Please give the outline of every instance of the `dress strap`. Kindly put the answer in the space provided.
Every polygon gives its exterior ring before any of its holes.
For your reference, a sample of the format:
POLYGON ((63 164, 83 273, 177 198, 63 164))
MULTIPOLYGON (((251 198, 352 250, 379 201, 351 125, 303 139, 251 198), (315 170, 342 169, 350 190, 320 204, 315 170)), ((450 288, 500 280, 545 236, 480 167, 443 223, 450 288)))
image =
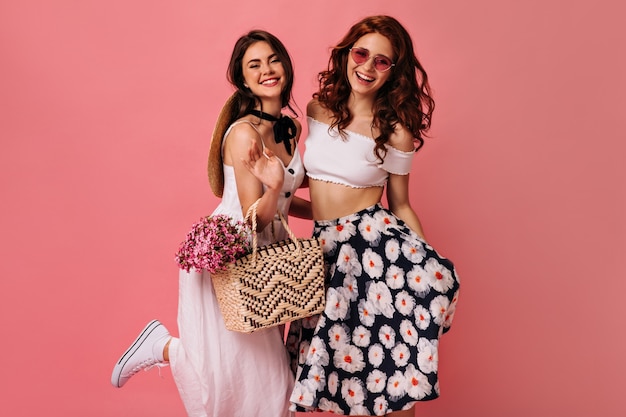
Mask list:
POLYGON ((246 120, 240 120, 231 124, 228 128, 224 134, 224 138, 222 141, 222 153, 225 141, 230 132, 234 126, 245 123, 249 124, 257 133, 259 137, 261 140, 263 148, 263 151, 265 151, 266 147, 261 134, 255 124, 250 121, 246 120))

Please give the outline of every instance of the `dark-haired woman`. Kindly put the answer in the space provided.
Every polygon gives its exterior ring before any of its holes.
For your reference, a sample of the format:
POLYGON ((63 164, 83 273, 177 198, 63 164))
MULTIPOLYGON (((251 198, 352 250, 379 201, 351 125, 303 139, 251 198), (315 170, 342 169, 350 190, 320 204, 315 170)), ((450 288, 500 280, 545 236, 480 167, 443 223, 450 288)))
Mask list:
MULTIPOLYGON (((287 234, 276 214, 277 210, 310 218, 310 208, 293 195, 304 179, 304 171, 297 147, 300 126, 297 121, 280 113, 285 106, 295 114, 291 106, 293 77, 291 60, 283 44, 274 36, 264 31, 253 31, 239 38, 234 48, 228 70, 228 78, 236 90, 221 112, 213 137, 209 159, 209 179, 214 193, 223 199, 212 214, 228 214, 235 220, 242 220, 249 207, 260 197, 257 213, 259 246, 287 238, 287 234), (265 154, 260 160, 255 158, 260 154, 265 154)), ((150 322, 116 364, 112 376, 113 386, 121 387, 139 370, 169 364, 182 400, 189 416, 285 417, 289 415, 289 395, 293 386, 293 378, 281 333, 277 327, 246 334, 226 330, 216 299, 209 272, 192 270, 188 273, 180 269, 179 292, 178 338, 172 337, 164 326, 156 320, 150 322)))

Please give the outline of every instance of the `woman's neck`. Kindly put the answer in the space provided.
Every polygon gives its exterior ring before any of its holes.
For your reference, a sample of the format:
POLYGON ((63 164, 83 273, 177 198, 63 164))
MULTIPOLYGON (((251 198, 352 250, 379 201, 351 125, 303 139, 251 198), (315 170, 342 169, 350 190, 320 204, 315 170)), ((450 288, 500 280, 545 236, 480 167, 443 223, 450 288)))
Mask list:
POLYGON ((275 117, 280 117, 282 108, 280 102, 276 101, 264 101, 259 105, 255 106, 254 110, 262 111, 262 112, 266 113, 275 117))
POLYGON ((374 102, 373 98, 366 97, 362 96, 358 96, 353 93, 349 97, 347 106, 349 110, 353 117, 362 118, 366 118, 373 119, 373 112, 374 102))

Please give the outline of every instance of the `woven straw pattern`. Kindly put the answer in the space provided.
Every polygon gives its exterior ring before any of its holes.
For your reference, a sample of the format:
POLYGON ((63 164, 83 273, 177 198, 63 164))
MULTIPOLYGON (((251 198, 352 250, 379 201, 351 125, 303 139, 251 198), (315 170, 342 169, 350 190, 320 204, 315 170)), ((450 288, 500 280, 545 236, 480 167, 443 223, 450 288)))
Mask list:
MULTIPOLYGON (((219 306, 227 329, 245 333, 282 324, 323 312, 325 304, 325 294, 323 256, 322 249, 317 239, 299 239, 294 236, 280 212, 281 220, 289 233, 290 239, 257 248, 255 235, 253 235, 253 252, 230 264, 226 270, 214 273, 212 281, 216 293, 219 306)), ((253 213, 253 230, 256 229, 256 202, 251 209, 253 213)))

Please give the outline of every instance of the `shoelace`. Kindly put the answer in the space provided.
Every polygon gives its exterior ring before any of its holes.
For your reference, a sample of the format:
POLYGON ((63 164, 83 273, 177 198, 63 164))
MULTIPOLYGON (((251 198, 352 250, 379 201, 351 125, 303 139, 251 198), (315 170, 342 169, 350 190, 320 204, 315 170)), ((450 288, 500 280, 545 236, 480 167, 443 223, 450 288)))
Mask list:
POLYGON ((159 375, 161 376, 160 368, 168 366, 168 364, 157 360, 152 358, 140 363, 129 371, 129 373, 124 377, 130 377, 142 370, 148 371, 156 366, 159 370, 159 375))

